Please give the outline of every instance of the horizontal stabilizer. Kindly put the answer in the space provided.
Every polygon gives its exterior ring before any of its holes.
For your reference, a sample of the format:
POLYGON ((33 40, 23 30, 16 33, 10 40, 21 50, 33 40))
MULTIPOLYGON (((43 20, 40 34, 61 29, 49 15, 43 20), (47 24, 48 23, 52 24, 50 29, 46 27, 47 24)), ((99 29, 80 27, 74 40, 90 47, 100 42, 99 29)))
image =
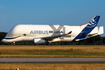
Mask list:
POLYGON ((83 38, 79 39, 77 39, 74 41, 78 41, 86 39, 87 38, 83 38))
POLYGON ((104 27, 103 26, 99 27, 98 35, 99 34, 103 34, 104 32, 104 27))

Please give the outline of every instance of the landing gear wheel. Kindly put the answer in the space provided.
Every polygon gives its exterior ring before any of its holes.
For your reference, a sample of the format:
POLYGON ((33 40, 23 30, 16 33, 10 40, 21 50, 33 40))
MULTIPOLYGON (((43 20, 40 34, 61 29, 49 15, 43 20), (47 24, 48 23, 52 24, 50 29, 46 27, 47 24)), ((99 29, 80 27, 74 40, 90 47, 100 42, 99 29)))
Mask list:
POLYGON ((47 45, 54 45, 51 43, 47 42, 47 45))
POLYGON ((51 43, 49 43, 49 45, 54 45, 51 43))
POLYGON ((12 43, 15 45, 15 42, 12 43))

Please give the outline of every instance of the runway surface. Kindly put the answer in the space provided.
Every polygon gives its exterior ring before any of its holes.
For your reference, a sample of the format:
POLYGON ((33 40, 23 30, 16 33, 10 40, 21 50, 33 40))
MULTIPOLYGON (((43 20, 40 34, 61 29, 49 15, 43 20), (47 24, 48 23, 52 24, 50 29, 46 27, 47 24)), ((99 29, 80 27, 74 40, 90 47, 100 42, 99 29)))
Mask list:
POLYGON ((76 63, 87 62, 98 63, 96 62, 101 63, 105 63, 105 58, 97 58, 99 57, 95 58, 90 58, 92 57, 88 58, 83 58, 79 57, 81 58, 0 58, 0 63, 76 63))

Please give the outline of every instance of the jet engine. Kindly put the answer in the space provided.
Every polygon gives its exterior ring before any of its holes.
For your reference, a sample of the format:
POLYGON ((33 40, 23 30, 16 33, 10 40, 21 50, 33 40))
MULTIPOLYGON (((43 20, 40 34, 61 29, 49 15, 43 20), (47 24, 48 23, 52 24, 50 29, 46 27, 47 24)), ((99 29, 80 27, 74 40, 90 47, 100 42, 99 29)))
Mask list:
POLYGON ((34 39, 34 43, 39 44, 47 42, 43 39, 41 39, 37 38, 39 39, 34 39))

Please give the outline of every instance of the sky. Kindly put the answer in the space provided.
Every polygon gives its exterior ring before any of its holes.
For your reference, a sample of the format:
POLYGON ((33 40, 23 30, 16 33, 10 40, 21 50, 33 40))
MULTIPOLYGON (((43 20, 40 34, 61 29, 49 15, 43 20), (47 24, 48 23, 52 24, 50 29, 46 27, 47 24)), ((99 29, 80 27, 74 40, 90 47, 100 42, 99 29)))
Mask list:
MULTIPOLYGON (((93 17, 97 15, 101 16, 98 24, 98 28, 100 26, 104 26, 105 28, 105 0, 0 0, 0 32, 6 32, 10 31, 10 29, 16 25, 21 24, 38 24, 43 25, 41 24, 48 25, 57 25, 55 24, 59 25, 63 25, 78 26, 85 23, 89 22, 93 17)), ((105 36, 105 34, 102 35, 105 36)))

